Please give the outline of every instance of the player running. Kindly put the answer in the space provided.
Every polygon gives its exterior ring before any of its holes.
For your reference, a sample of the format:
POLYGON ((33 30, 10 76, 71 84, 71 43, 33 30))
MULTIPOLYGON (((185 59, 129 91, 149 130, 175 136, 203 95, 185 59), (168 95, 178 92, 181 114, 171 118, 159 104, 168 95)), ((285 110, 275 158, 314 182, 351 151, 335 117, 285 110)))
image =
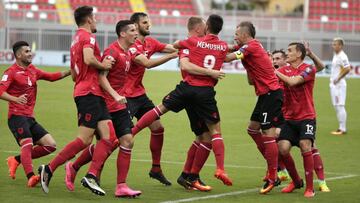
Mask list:
POLYGON ((7 158, 7 162, 9 171, 9 176, 13 179, 15 179, 16 171, 17 167, 22 164, 26 175, 28 179, 27 186, 30 187, 35 187, 40 180, 39 176, 34 174, 33 170, 32 159, 40 158, 49 154, 56 150, 56 144, 53 138, 35 119, 34 114, 34 110, 37 94, 37 80, 56 81, 70 75, 70 70, 55 73, 51 73, 43 71, 32 65, 33 54, 27 42, 23 41, 17 41, 12 48, 16 62, 5 71, 0 82, 0 99, 4 100, 9 102, 8 119, 8 125, 16 140, 19 146, 21 146, 20 154, 16 156, 11 156, 7 158))

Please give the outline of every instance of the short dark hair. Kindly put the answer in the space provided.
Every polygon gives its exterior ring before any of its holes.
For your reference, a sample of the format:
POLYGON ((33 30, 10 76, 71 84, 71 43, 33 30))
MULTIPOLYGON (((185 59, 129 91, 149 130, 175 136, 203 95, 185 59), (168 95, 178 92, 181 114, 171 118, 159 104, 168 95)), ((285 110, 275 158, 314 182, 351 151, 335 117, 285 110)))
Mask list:
POLYGON ((93 13, 93 7, 87 6, 80 6, 82 7, 78 7, 74 12, 74 18, 77 25, 78 26, 80 26, 84 24, 86 19, 86 17, 91 16, 93 13))
POLYGON ((193 17, 195 16, 191 17, 188 19, 187 26, 188 31, 192 30, 192 28, 193 30, 195 26, 203 22, 203 18, 199 17, 193 17))
POLYGON ((121 32, 127 31, 128 27, 128 25, 135 24, 132 21, 128 20, 120 20, 116 25, 116 30, 115 30, 118 37, 119 37, 121 32))
POLYGON ((272 55, 279 53, 281 54, 283 58, 286 58, 286 54, 284 50, 282 49, 278 49, 280 50, 274 50, 272 53, 272 55))
POLYGON ((130 22, 131 21, 134 23, 139 23, 141 17, 147 17, 148 15, 146 13, 142 12, 136 12, 132 14, 130 18, 130 22))
POLYGON ((12 47, 14 55, 16 56, 16 52, 21 48, 24 46, 29 46, 29 44, 25 41, 18 41, 14 43, 12 47))
POLYGON ((208 30, 211 31, 209 32, 213 34, 217 34, 222 30, 223 22, 223 18, 221 16, 214 14, 213 14, 209 16, 206 23, 208 27, 208 30))
POLYGON ((293 42, 291 43, 287 46, 291 46, 295 45, 296 46, 296 50, 301 52, 301 59, 303 60, 305 58, 306 54, 306 49, 303 43, 297 42, 293 42))
POLYGON ((255 38, 256 34, 256 30, 253 24, 254 23, 252 23, 249 21, 245 21, 241 22, 238 26, 238 27, 242 27, 246 28, 246 30, 251 37, 254 38, 255 38))

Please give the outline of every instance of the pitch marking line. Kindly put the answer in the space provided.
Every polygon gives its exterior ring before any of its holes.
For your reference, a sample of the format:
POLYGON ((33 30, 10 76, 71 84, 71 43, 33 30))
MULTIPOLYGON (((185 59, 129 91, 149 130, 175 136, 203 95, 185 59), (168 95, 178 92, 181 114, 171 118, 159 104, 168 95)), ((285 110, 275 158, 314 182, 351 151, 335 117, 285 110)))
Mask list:
MULTIPOLYGON (((197 197, 184 199, 172 200, 161 202, 162 203, 173 203, 188 202, 201 200, 210 199, 214 199, 227 196, 233 196, 250 193, 257 192, 261 189, 259 188, 253 188, 251 189, 247 189, 233 192, 225 193, 214 195, 210 195, 201 197, 197 197)), ((358 176, 358 175, 349 174, 349 175, 340 176, 327 178, 326 181, 329 181, 338 180, 350 178, 358 176)), ((284 186, 280 186, 280 188, 286 187, 284 186)))

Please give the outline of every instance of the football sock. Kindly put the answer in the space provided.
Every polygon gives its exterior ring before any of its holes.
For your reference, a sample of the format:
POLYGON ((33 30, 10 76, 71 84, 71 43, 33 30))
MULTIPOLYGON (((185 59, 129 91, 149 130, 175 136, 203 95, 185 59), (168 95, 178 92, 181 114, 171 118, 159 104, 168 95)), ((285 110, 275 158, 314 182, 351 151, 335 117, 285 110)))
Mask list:
MULTIPOLYGON (((52 146, 41 146, 39 145, 32 148, 31 156, 32 154, 32 159, 34 159, 42 157, 51 153, 55 151, 56 149, 56 147, 52 146)), ((19 163, 21 163, 21 157, 22 156, 18 155, 16 157, 15 155, 15 160, 19 163)))
POLYGON ((104 139, 100 139, 96 145, 94 151, 94 152, 88 173, 96 177, 100 172, 102 167, 106 160, 110 155, 112 151, 113 147, 113 142, 109 141, 111 140, 104 139))
POLYGON ((346 131, 346 127, 347 113, 345 109, 345 106, 343 105, 337 105, 336 107, 335 105, 338 120, 339 124, 339 129, 343 131, 346 131))
POLYGON ((290 176, 295 183, 299 183, 301 179, 296 169, 294 160, 293 159, 290 153, 289 153, 285 155, 281 155, 283 161, 290 176))
POLYGON ((92 160, 92 158, 94 151, 95 145, 93 144, 91 144, 83 150, 79 157, 73 162, 73 168, 77 171, 84 165, 88 163, 92 160))
POLYGON ((33 171, 33 167, 32 162, 31 153, 33 145, 32 138, 24 138, 26 139, 22 139, 21 146, 21 154, 20 159, 21 157, 21 162, 23 166, 25 173, 29 179, 32 175, 34 175, 33 171))
POLYGON ((193 141, 193 142, 188 150, 187 157, 184 165, 183 172, 186 173, 190 173, 194 160, 196 152, 199 147, 199 142, 193 141))
POLYGON ((50 169, 53 174, 57 167, 63 164, 67 161, 71 159, 79 152, 85 148, 86 146, 80 138, 76 138, 75 140, 66 145, 62 151, 57 155, 56 155, 54 159, 50 161, 49 166, 50 169))
POLYGON ((160 165, 161 155, 162 148, 163 146, 164 132, 164 128, 161 127, 156 130, 152 130, 151 132, 150 143, 150 148, 152 156, 152 164, 155 165, 160 165))
POLYGON ((319 152, 318 149, 313 149, 312 152, 314 163, 314 167, 315 173, 316 173, 319 180, 325 180, 324 169, 322 160, 319 152))
POLYGON ((197 150, 195 154, 194 161, 192 165, 191 172, 193 174, 199 174, 200 171, 204 165, 210 153, 212 146, 212 144, 210 143, 200 142, 199 148, 197 150))
POLYGON ((130 165, 131 155, 132 150, 124 147, 120 145, 117 160, 117 184, 118 184, 126 182, 126 178, 129 170, 130 165))
POLYGON ((134 136, 140 131, 146 127, 147 127, 150 125, 162 115, 162 114, 159 108, 158 107, 154 107, 154 108, 143 115, 138 121, 132 129, 132 135, 134 136))
POLYGON ((217 169, 225 170, 224 169, 224 157, 225 149, 223 139, 221 135, 222 134, 214 134, 212 137, 212 145, 213 151, 215 155, 216 165, 217 169))
POLYGON ((265 147, 263 143, 262 136, 261 132, 258 130, 254 130, 249 128, 247 129, 248 133, 249 134, 256 144, 258 149, 265 159, 265 147))
POLYGON ((264 153, 265 158, 266 158, 269 176, 268 175, 269 180, 275 182, 277 175, 278 157, 278 146, 274 137, 272 137, 262 136, 262 138, 265 150, 264 153))
POLYGON ((313 158, 312 153, 311 151, 303 153, 302 152, 304 168, 305 172, 306 185, 306 189, 311 190, 313 190, 313 178, 314 162, 313 158))

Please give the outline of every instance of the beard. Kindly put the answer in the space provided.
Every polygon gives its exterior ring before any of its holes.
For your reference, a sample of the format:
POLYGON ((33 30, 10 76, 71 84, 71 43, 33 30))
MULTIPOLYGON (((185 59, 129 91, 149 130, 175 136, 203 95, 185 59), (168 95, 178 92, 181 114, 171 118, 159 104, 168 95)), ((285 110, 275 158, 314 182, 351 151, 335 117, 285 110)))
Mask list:
POLYGON ((143 36, 148 36, 150 33, 150 31, 142 30, 144 29, 139 29, 139 34, 143 36))

